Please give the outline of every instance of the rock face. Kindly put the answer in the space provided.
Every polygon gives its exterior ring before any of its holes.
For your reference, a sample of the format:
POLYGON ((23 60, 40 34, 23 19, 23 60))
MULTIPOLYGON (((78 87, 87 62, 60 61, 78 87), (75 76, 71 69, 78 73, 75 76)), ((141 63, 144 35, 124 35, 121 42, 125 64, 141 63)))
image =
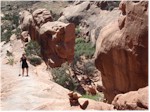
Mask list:
POLYGON ((30 37, 28 33, 28 31, 24 31, 21 33, 21 37, 22 41, 26 42, 30 41, 30 37))
POLYGON ((23 11, 27 13, 28 14, 22 13, 21 17, 23 18, 21 22, 21 26, 22 30, 28 31, 30 36, 31 36, 31 39, 37 41, 41 47, 41 54, 43 58, 47 65, 48 65, 51 67, 56 67, 61 66, 61 64, 67 61, 70 62, 73 60, 74 54, 75 35, 75 28, 74 24, 69 23, 65 23, 56 21, 53 22, 53 19, 50 12, 48 10, 44 9, 38 9, 34 11, 33 14, 29 14, 29 12, 25 11, 23 11), (28 15, 26 16, 23 15, 28 15), (33 15, 32 17, 30 16, 33 15), (27 21, 29 22, 26 22, 27 21))
MULTIPOLYGON (((98 35, 101 29, 109 23, 115 20, 119 17, 120 13, 121 12, 117 9, 111 10, 113 11, 101 10, 102 5, 103 7, 103 2, 96 2, 84 1, 77 3, 75 1, 75 4, 71 5, 68 7, 66 7, 62 13, 62 16, 57 20, 64 22, 69 23, 67 22, 71 22, 74 23, 77 27, 78 25, 77 30, 80 30, 80 36, 85 38, 86 41, 91 41, 94 46, 98 37, 98 35)), ((107 3, 106 1, 106 5, 108 5, 107 3)))
POLYGON ((127 109, 132 110, 139 110, 148 109, 148 87, 144 87, 146 88, 142 88, 137 91, 132 91, 125 94, 118 94, 114 99, 112 103, 117 110, 123 110, 127 109))
POLYGON ((24 31, 28 31, 31 24, 32 22, 33 24, 33 19, 32 14, 28 11, 25 10, 19 13, 20 17, 20 28, 24 31))
POLYGON ((121 18, 118 23, 118 21, 111 23, 102 29, 96 44, 96 48, 95 57, 96 57, 95 62, 96 67, 101 71, 102 77, 102 81, 105 88, 104 89, 104 94, 110 104, 111 102, 116 95, 121 93, 125 93, 129 91, 137 90, 148 85, 148 2, 146 1, 141 1, 136 3, 127 1, 122 4, 124 4, 122 9, 122 13, 123 13, 125 17, 120 16, 122 17, 121 18))
POLYGON ((33 18, 36 26, 40 27, 42 25, 47 22, 52 21, 53 21, 53 19, 51 15, 50 11, 49 11, 46 9, 38 9, 34 11, 33 14, 33 18))
POLYGON ((49 65, 52 67, 60 66, 60 65, 66 61, 71 62, 73 60, 74 54, 75 35, 75 28, 74 24, 66 24, 61 22, 57 22, 58 21, 54 22, 48 22, 45 24, 41 26, 40 31, 40 43, 42 51, 41 52, 43 56, 44 61, 49 65))

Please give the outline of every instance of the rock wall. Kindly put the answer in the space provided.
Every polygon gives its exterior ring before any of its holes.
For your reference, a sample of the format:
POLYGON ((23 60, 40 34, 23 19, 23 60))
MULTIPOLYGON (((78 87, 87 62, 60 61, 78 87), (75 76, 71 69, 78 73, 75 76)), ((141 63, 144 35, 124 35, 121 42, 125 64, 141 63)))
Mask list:
POLYGON ((127 2, 121 2, 120 5, 120 9, 122 10, 122 14, 123 14, 119 19, 119 20, 112 23, 111 23, 102 29, 98 39, 96 43, 95 62, 96 67, 101 71, 102 76, 102 80, 104 87, 103 91, 109 103, 111 103, 111 102, 116 95, 121 93, 125 93, 132 90, 137 90, 148 85, 148 1, 144 1, 136 2, 136 3, 129 1, 125 1, 127 2))
POLYGON ((55 21, 54 22, 50 12, 48 10, 44 9, 37 9, 31 14, 30 12, 26 11, 21 12, 20 15, 21 20, 20 23, 21 24, 20 27, 23 31, 28 31, 31 38, 33 40, 37 41, 41 47, 41 54, 43 58, 47 65, 48 65, 51 67, 56 67, 61 66, 61 64, 67 61, 70 62, 73 60, 74 54, 75 36, 75 28, 74 24, 70 23, 66 23, 55 21))

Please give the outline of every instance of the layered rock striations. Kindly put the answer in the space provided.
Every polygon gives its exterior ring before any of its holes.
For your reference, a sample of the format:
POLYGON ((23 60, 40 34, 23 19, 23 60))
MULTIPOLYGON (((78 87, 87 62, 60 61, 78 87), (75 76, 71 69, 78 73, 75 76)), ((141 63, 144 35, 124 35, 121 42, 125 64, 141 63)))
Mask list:
POLYGON ((70 62, 73 60, 74 54, 75 35, 75 28, 74 24, 70 23, 66 23, 55 21, 54 22, 50 12, 48 10, 44 9, 37 9, 31 14, 30 12, 26 11, 24 11, 20 13, 21 21, 20 20, 21 25, 20 26, 23 31, 28 31, 30 36, 31 36, 31 39, 37 41, 41 47, 41 54, 43 58, 47 65, 48 65, 51 67, 56 67, 61 66, 61 64, 67 61, 70 62))
POLYGON ((95 62, 96 67, 101 71, 102 76, 102 80, 104 87, 103 91, 109 103, 110 103, 117 94, 124 93, 129 92, 127 91, 137 90, 148 85, 148 1, 144 1, 136 2, 136 3, 129 1, 125 1, 127 2, 121 2, 120 5, 120 9, 122 10, 122 14, 123 14, 119 19, 119 20, 112 23, 111 23, 102 29, 98 39, 96 43, 95 62))

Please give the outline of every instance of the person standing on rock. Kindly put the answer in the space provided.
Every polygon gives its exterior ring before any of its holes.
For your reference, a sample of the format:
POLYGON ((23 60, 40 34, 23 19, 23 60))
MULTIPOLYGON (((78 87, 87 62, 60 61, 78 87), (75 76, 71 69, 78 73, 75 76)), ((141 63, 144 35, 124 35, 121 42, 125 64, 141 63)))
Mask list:
POLYGON ((28 66, 27 59, 25 54, 22 54, 22 56, 20 60, 21 63, 22 61, 22 76, 24 76, 24 69, 26 68, 27 75, 26 75, 28 78, 28 66))

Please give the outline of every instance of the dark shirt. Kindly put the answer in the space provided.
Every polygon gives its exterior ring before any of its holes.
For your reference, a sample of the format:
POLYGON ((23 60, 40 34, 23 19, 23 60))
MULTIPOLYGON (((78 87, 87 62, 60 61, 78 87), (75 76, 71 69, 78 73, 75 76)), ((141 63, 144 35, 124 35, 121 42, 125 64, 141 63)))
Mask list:
POLYGON ((27 61, 26 57, 22 57, 21 59, 22 63, 22 68, 28 68, 28 65, 26 59, 27 61))

